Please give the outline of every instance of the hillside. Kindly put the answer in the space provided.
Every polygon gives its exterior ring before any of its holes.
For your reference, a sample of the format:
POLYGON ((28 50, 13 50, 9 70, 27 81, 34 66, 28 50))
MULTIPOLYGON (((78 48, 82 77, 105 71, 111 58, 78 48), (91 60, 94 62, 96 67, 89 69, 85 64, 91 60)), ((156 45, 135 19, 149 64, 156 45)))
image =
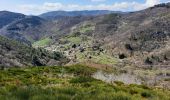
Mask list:
POLYGON ((24 18, 26 16, 24 14, 16 13, 5 11, 0 11, 0 28, 1 28, 6 25, 7 25, 12 22, 16 20, 24 18))
POLYGON ((8 67, 16 67, 33 66, 38 66, 53 65, 51 66, 57 65, 61 65, 61 64, 66 62, 67 60, 66 58, 59 53, 57 52, 51 53, 45 50, 41 49, 35 49, 29 46, 19 42, 9 39, 5 38, 0 36, 0 66, 1 68, 8 67))
MULTIPOLYGON (((169 6, 170 4, 161 4, 141 11, 123 14, 119 13, 115 14, 103 15, 95 17, 90 18, 82 21, 78 23, 73 24, 68 27, 67 28, 65 24, 63 24, 68 22, 68 20, 63 18, 62 22, 58 21, 60 25, 56 36, 56 38, 54 34, 54 42, 53 40, 54 45, 51 45, 54 49, 55 44, 61 43, 60 39, 61 40, 66 40, 70 42, 65 42, 66 45, 71 47, 71 46, 76 43, 72 43, 68 40, 65 38, 72 36, 72 38, 80 39, 78 40, 82 42, 78 42, 77 44, 81 48, 87 49, 87 47, 92 47, 98 45, 102 50, 107 52, 108 54, 118 58, 123 59, 125 58, 134 64, 139 66, 147 65, 145 66, 152 65, 163 65, 161 66, 165 65, 165 67, 170 64, 169 63, 169 40, 170 32, 169 23, 170 25, 169 16, 170 10, 169 6), (82 37, 85 37, 90 38, 91 43, 92 44, 88 45, 82 41, 82 37), (61 34, 61 38, 58 38, 59 34, 61 34), (77 36, 71 35, 73 34, 78 34, 77 36), (63 31, 64 31, 66 35, 63 35, 63 31), (123 56, 125 57, 120 57, 123 56)), ((77 18, 73 18, 73 22, 69 22, 68 24, 73 23, 76 19, 77 18)), ((65 50, 68 51, 70 50, 65 50)))
POLYGON ((157 88, 150 88, 144 85, 137 85, 133 84, 127 85, 123 84, 122 82, 116 81, 112 83, 106 83, 96 79, 90 76, 96 72, 96 69, 87 66, 77 65, 73 65, 75 66, 61 67, 41 67, 23 68, 21 69, 17 68, 13 68, 5 70, 0 70, 0 98, 3 100, 26 100, 24 99, 33 100, 67 100, 90 100, 88 99, 95 100, 95 99, 102 100, 156 100, 169 100, 170 98, 170 93, 168 90, 164 90, 157 88))
MULTIPOLYGON (((170 37, 170 27, 170 23, 169 17, 170 9, 169 4, 162 4, 140 11, 123 14, 113 14, 103 15, 91 18, 80 22, 72 26, 68 27, 61 27, 66 25, 62 23, 67 23, 67 20, 62 20, 62 22, 60 25, 59 30, 57 35, 54 34, 53 38, 50 40, 51 42, 44 45, 42 47, 48 50, 53 51, 57 51, 61 52, 70 59, 69 65, 77 63, 83 64, 97 68, 108 69, 115 69, 119 72, 121 81, 127 82, 128 80, 133 82, 132 76, 135 76, 137 80, 141 80, 143 84, 150 86, 157 86, 169 88, 170 82, 169 83, 170 74, 169 76, 170 56, 170 37), (66 34, 63 35, 63 31, 67 30, 66 34)), ((112 81, 112 74, 106 75, 104 74, 99 77, 103 80, 112 81)), ((38 45, 35 46, 38 47, 38 45)))
POLYGON ((111 13, 111 11, 83 11, 67 12, 61 11, 55 12, 51 12, 40 15, 40 17, 38 16, 27 16, 22 14, 4 11, 2 11, 0 15, 1 21, 5 21, 1 23, 3 27, 0 27, 0 35, 5 36, 9 38, 14 39, 18 41, 26 43, 31 45, 33 43, 46 37, 54 36, 55 34, 55 37, 60 37, 65 35, 63 34, 68 34, 69 28, 79 23, 84 21, 96 17, 91 15, 101 15, 111 13), (54 18, 51 20, 48 20, 52 18, 47 18, 45 17, 49 15, 52 15, 56 17, 57 17, 56 19, 54 18), (59 17, 61 18, 58 19, 58 16, 59 17), (62 29, 64 30, 61 30, 62 29))
POLYGON ((14 39, 18 41, 23 42, 29 44, 33 43, 35 41, 39 40, 47 35, 50 35, 50 29, 47 27, 51 27, 53 24, 39 17, 35 16, 26 16, 25 18, 18 20, 15 21, 9 24, 0 30, 1 33, 0 34, 1 35, 5 36, 9 38, 14 39))

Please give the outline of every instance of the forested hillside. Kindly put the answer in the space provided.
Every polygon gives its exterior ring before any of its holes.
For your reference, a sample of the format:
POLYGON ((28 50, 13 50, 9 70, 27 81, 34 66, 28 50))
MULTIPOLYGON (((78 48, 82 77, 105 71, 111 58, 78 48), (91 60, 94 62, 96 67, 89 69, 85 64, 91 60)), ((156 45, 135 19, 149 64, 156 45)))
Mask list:
POLYGON ((57 65, 61 65, 63 63, 67 62, 67 59, 61 54, 57 52, 51 53, 46 50, 42 49, 35 49, 27 45, 20 42, 18 42, 14 40, 8 39, 0 36, 0 64, 1 68, 8 67, 16 67, 33 66, 38 66, 53 65, 51 66, 57 65))

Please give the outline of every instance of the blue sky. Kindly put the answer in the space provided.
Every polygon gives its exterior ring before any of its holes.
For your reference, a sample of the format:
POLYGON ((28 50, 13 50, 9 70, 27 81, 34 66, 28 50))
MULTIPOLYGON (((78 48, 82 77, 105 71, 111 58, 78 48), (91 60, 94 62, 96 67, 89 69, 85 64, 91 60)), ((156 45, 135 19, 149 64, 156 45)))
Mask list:
POLYGON ((165 2, 170 2, 170 0, 0 0, 0 10, 7 10, 9 11, 18 12, 30 15, 31 14, 37 15, 42 13, 50 11, 63 10, 69 11, 78 10, 105 10, 122 11, 134 11, 141 10, 154 5, 157 4, 165 2))

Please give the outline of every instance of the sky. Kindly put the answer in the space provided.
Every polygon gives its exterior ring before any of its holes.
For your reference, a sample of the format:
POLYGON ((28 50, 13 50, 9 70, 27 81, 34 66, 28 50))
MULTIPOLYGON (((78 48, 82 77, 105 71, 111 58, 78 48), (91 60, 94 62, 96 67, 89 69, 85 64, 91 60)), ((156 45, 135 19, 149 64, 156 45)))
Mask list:
POLYGON ((22 13, 28 15, 38 15, 45 12, 61 10, 68 11, 72 11, 89 10, 103 10, 122 11, 124 12, 129 11, 136 11, 144 9, 160 3, 165 3, 170 2, 170 0, 0 0, 0 11, 5 10, 9 11, 22 13))

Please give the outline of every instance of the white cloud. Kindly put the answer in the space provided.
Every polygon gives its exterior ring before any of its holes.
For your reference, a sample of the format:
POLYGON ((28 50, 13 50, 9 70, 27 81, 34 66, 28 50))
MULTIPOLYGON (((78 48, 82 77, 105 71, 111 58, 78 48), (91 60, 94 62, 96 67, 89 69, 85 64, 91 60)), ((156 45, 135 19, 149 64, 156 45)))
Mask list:
POLYGON ((17 8, 22 12, 23 12, 27 14, 33 13, 34 14, 38 14, 49 11, 64 10, 68 11, 79 10, 112 10, 116 11, 120 10, 124 11, 131 6, 132 6, 132 4, 127 2, 115 3, 111 5, 104 4, 94 5, 83 5, 71 4, 65 5, 61 3, 49 3, 47 2, 42 5, 21 5, 17 8))
POLYGON ((154 6, 156 4, 160 3, 160 0, 146 0, 146 1, 145 5, 149 7, 150 6, 154 6))
POLYGON ((145 3, 144 4, 136 3, 134 5, 133 9, 136 10, 141 10, 146 8, 151 7, 157 4, 161 3, 160 0, 145 0, 145 3))
MULTIPOLYGON (((162 1, 160 0, 145 0, 145 3, 140 3, 133 1, 135 2, 119 2, 115 3, 108 5, 110 4, 106 4, 102 3, 97 5, 86 5, 70 4, 63 4, 58 2, 54 3, 46 2, 42 5, 21 5, 18 7, 18 11, 19 9, 22 13, 31 14, 38 14, 43 13, 49 11, 64 10, 68 11, 79 10, 105 10, 122 11, 126 11, 130 10, 134 11, 144 9, 160 3, 162 1)), ((102 0, 90 0, 93 1, 104 1, 102 0)), ((168 0, 167 0, 165 1, 170 1, 168 0)))

